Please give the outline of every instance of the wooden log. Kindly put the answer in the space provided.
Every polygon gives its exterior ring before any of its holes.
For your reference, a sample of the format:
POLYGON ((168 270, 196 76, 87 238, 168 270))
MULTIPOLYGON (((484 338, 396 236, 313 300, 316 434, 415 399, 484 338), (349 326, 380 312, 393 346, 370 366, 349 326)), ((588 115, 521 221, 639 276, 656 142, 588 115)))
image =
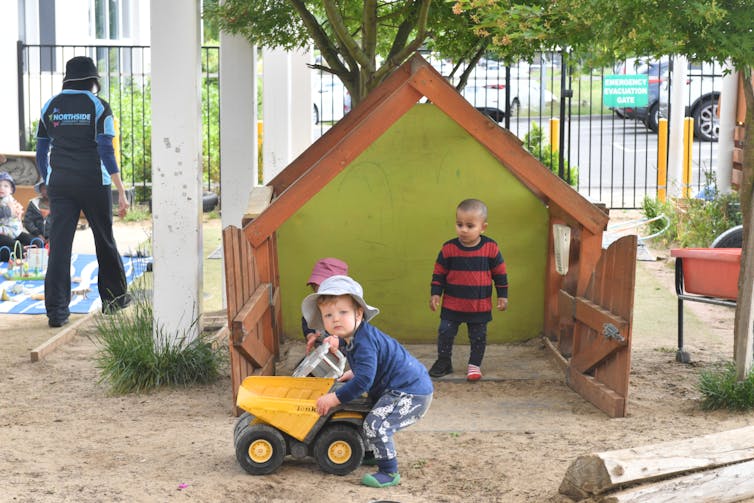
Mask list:
POLYGON ((559 490, 573 499, 578 500, 603 493, 621 485, 653 480, 688 471, 713 468, 726 464, 742 462, 754 459, 754 427, 745 427, 708 435, 632 448, 590 454, 577 458, 568 468, 559 490))
POLYGON ((42 344, 31 351, 30 356, 31 362, 37 362, 52 352, 57 348, 67 343, 75 337, 78 328, 93 317, 93 313, 76 321, 62 330, 42 344))
POLYGON ((754 497, 754 479, 750 476, 754 469, 754 461, 733 464, 723 467, 699 472, 621 491, 600 497, 595 500, 601 503, 643 503, 647 502, 678 503, 731 503, 754 497))

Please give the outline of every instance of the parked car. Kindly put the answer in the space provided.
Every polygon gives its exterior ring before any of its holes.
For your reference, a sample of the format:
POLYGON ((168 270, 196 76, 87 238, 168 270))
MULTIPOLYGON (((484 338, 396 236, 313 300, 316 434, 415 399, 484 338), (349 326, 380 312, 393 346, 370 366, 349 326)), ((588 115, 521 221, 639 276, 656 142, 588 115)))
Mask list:
MULTIPOLYGON (((505 83, 498 81, 485 81, 473 80, 461 92, 462 96, 476 108, 488 115, 497 122, 501 122, 505 117, 505 83)), ((518 114, 523 109, 538 109, 540 104, 540 98, 543 92, 545 106, 558 102, 557 97, 551 92, 547 90, 542 91, 538 82, 530 80, 512 80, 510 98, 512 115, 518 114)))
POLYGON ((345 87, 339 79, 333 75, 314 73, 311 80, 312 85, 313 119, 315 124, 322 122, 336 122, 351 110, 351 99, 350 95, 345 87))
POLYGON ((616 65, 614 69, 616 74, 647 75, 648 79, 648 103, 646 107, 629 107, 612 109, 620 118, 640 120, 648 129, 656 133, 658 129, 659 109, 660 105, 659 101, 661 84, 667 77, 669 65, 669 60, 665 58, 658 60, 646 58, 631 58, 616 65))
MULTIPOLYGON (((720 88, 722 84, 722 68, 716 63, 690 63, 687 75, 687 81, 689 101, 685 106, 684 116, 694 118, 694 137, 701 141, 717 141, 719 136, 719 125, 718 106, 720 95, 720 88)), ((670 79, 665 79, 661 85, 659 100, 659 115, 663 117, 669 117, 668 103, 670 79)))

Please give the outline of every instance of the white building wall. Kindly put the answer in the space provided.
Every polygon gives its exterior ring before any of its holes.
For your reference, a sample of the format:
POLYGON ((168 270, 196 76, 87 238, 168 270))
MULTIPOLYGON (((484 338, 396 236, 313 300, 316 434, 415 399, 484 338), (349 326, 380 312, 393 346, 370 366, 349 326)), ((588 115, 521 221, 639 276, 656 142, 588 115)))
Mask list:
MULTIPOLYGON (((0 31, 0 67, 8 70, 6 74, 6 78, 0 79, 0 108, 3 112, 3 119, 0 123, 0 152, 10 152, 19 150, 19 130, 17 72, 16 73, 17 63, 16 49, 19 36, 19 23, 7 22, 0 31)), ((15 0, 5 0, 3 7, 3 15, 10 20, 19 18, 18 5, 15 0)))

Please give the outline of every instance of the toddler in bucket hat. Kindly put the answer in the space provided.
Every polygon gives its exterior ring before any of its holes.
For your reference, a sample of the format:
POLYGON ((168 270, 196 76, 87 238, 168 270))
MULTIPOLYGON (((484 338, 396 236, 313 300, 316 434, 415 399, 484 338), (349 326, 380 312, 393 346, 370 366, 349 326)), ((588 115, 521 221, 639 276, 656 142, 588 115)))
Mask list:
POLYGON ((349 276, 335 275, 324 280, 316 293, 308 295, 302 302, 302 313, 308 323, 313 327, 325 330, 330 334, 324 341, 333 351, 335 347, 345 355, 350 368, 337 379, 342 385, 332 387, 331 391, 319 397, 316 402, 317 413, 321 416, 328 416, 338 409, 338 405, 350 402, 366 394, 372 405, 362 424, 365 447, 363 462, 377 466, 377 472, 364 475, 361 481, 364 485, 380 488, 398 485, 401 480, 393 434, 397 431, 413 424, 423 417, 431 404, 433 393, 433 384, 424 365, 412 355, 395 339, 369 323, 380 311, 366 303, 361 285, 349 276))
POLYGON ((307 296, 302 303, 302 313, 309 327, 319 330, 324 330, 324 326, 318 304, 318 298, 325 295, 333 296, 350 295, 360 306, 364 312, 364 320, 369 321, 379 313, 379 309, 368 305, 363 298, 363 289, 360 284, 348 276, 342 275, 335 275, 327 278, 319 285, 318 291, 307 296))

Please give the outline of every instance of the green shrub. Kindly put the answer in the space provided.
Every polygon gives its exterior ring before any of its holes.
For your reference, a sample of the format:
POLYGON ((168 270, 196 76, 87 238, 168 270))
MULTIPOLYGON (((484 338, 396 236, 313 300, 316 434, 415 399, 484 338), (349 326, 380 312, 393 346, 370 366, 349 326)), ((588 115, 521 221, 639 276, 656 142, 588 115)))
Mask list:
POLYGON ((754 374, 750 372, 744 381, 737 381, 735 364, 729 362, 711 369, 703 370, 700 375, 699 389, 703 396, 700 408, 707 410, 725 409, 735 411, 746 411, 754 409, 754 374))
MULTIPOLYGON (((559 176, 559 166, 558 168, 559 152, 556 150, 552 150, 551 146, 546 140, 542 129, 533 121, 530 129, 524 138, 524 147, 553 173, 559 176)), ((570 165, 568 161, 564 159, 564 180, 572 186, 577 186, 578 182, 578 167, 570 165)))
POLYGON ((117 394, 146 391, 163 386, 184 386, 213 382, 219 375, 220 353, 207 339, 207 335, 201 335, 189 342, 185 335, 175 338, 161 327, 157 329, 157 344, 153 335, 153 313, 150 300, 141 295, 135 297, 131 307, 107 316, 102 315, 97 318, 97 334, 94 338, 96 343, 101 346, 97 355, 97 367, 100 371, 100 382, 108 382, 112 391, 117 394))
MULTIPOLYGON (((642 211, 645 217, 650 218, 663 214, 669 218, 670 226, 667 231, 656 239, 667 245, 674 245, 680 247, 709 247, 713 240, 723 232, 742 223, 738 194, 734 192, 721 194, 717 188, 713 174, 707 174, 709 199, 691 198, 684 198, 673 201, 661 202, 655 199, 645 198, 642 204, 642 211)), ((649 224, 651 233, 657 232, 665 223, 661 221, 656 221, 649 224)))
MULTIPOLYGON (((654 238, 655 242, 661 243, 665 246, 669 246, 676 241, 677 235, 677 210, 674 204, 668 201, 663 202, 656 199, 645 197, 642 203, 642 213, 647 219, 651 219, 663 215, 669 220, 669 227, 662 233, 654 238)), ((666 223, 663 219, 659 219, 648 223, 648 235, 652 235, 658 233, 665 227, 666 223)))

